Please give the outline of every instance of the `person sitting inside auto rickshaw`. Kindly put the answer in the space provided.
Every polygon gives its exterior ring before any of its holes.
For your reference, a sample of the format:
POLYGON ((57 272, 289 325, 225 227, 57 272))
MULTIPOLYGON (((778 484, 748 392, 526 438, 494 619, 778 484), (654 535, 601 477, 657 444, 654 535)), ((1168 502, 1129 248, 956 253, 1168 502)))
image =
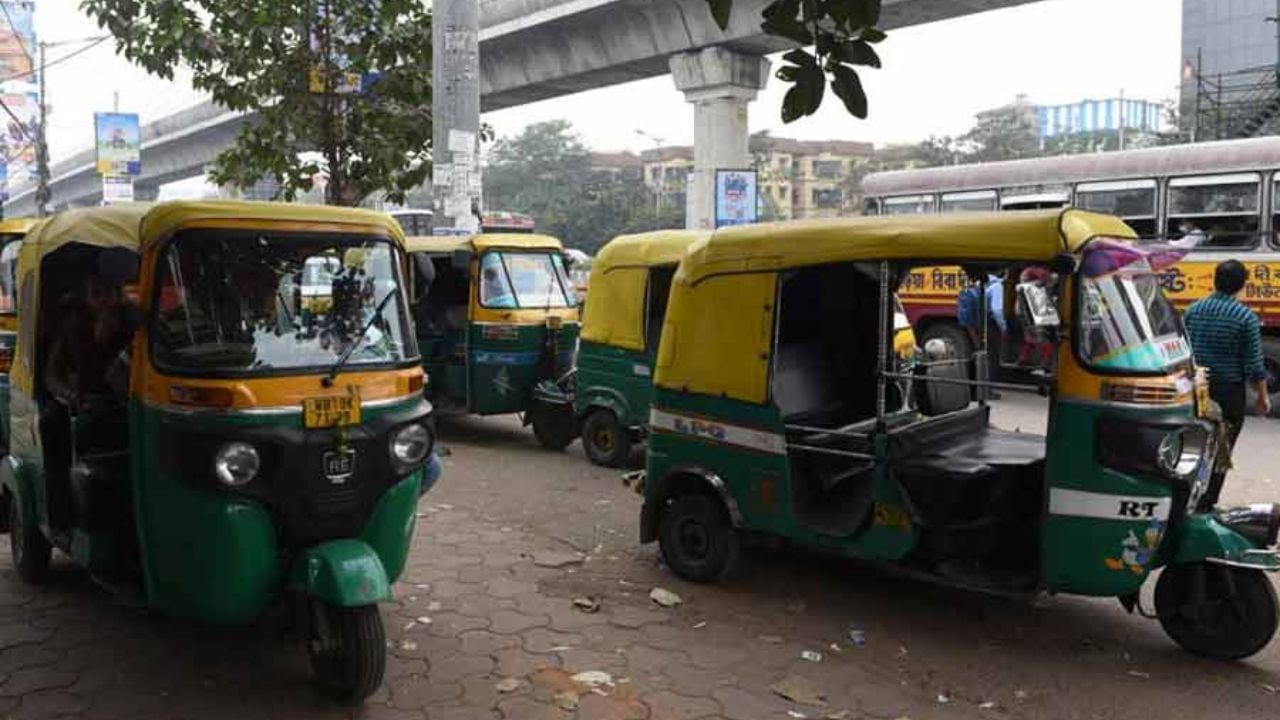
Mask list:
POLYGON ((133 310, 124 299, 121 287, 101 275, 93 275, 87 280, 83 298, 67 298, 62 305, 55 321, 49 356, 44 372, 44 384, 47 391, 64 406, 74 411, 82 410, 92 399, 120 397, 127 388, 127 371, 123 378, 125 385, 121 385, 121 364, 127 368, 129 346, 136 323, 133 318, 133 310))
POLYGON ((48 355, 42 373, 42 385, 55 402, 48 403, 41 413, 51 515, 59 526, 89 523, 90 505, 85 481, 74 465, 88 453, 117 453, 127 446, 127 423, 117 408, 128 391, 130 343, 137 324, 137 310, 125 299, 122 287, 127 270, 109 257, 98 257, 97 272, 87 278, 82 291, 65 296, 49 319, 51 325, 48 355))

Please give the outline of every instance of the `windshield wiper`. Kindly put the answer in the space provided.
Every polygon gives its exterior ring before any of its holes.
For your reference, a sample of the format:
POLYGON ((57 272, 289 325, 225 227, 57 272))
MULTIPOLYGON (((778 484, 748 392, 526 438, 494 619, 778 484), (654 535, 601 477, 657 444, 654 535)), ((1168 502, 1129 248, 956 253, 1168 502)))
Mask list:
POLYGON ((382 314, 387 304, 398 291, 398 288, 392 288, 377 305, 374 312, 357 337, 350 344, 321 381, 322 385, 327 388, 333 386, 335 378, 346 364, 357 346, 364 338, 374 323, 382 318, 382 314))

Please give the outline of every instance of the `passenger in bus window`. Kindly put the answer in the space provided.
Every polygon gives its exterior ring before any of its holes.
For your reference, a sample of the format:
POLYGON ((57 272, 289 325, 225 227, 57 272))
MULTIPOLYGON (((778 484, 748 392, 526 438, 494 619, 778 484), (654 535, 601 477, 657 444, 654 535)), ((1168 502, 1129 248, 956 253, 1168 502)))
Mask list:
POLYGON ((1181 237, 1170 242, 1169 245, 1175 248, 1188 250, 1196 248, 1205 242, 1208 238, 1205 232, 1198 227, 1191 220, 1185 219, 1179 223, 1179 230, 1181 237))

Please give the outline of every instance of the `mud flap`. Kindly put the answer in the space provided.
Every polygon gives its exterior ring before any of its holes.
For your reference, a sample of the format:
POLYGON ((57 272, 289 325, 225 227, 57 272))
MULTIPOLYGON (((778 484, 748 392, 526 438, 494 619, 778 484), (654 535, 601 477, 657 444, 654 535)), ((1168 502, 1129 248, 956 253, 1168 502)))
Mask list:
POLYGON ((375 550, 364 541, 352 539, 342 539, 325 542, 306 549, 295 560, 290 569, 288 584, 289 589, 339 607, 357 607, 391 599, 390 585, 383 563, 375 550))

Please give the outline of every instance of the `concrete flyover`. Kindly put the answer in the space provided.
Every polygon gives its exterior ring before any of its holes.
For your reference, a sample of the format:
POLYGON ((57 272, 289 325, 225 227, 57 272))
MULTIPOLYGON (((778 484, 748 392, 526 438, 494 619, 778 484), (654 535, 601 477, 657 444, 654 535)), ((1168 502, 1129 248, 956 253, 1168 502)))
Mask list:
MULTIPOLYGON (((701 66, 701 75, 711 78, 752 65, 750 58, 785 49, 791 44, 760 32, 760 13, 769 0, 736 0, 731 26, 723 32, 714 24, 704 0, 481 0, 481 110, 491 111, 672 72, 674 63, 701 66), (710 48, 730 51, 672 61, 683 54, 697 53, 710 48)), ((143 133, 143 173, 134 180, 139 199, 153 197, 161 184, 200 174, 205 166, 233 142, 240 125, 253 117, 227 112, 207 102, 147 124, 143 133)), ((893 29, 1027 3, 1035 0, 885 0, 881 26, 893 29)), ((91 147, 52 166, 53 208, 93 204, 102 198, 91 147)), ((34 187, 24 185, 14 188, 4 214, 13 217, 34 213, 34 187)), ((681 84, 688 99, 711 113, 701 125, 735 113, 713 108, 716 98, 705 89, 681 84)), ((708 161, 733 164, 731 155, 745 154, 745 126, 735 120, 729 147, 743 149, 707 154, 708 161), (740 124, 743 142, 736 141, 740 124)), ((733 88, 721 93, 745 107, 764 78, 754 76, 768 65, 750 69, 749 92, 733 88)))

